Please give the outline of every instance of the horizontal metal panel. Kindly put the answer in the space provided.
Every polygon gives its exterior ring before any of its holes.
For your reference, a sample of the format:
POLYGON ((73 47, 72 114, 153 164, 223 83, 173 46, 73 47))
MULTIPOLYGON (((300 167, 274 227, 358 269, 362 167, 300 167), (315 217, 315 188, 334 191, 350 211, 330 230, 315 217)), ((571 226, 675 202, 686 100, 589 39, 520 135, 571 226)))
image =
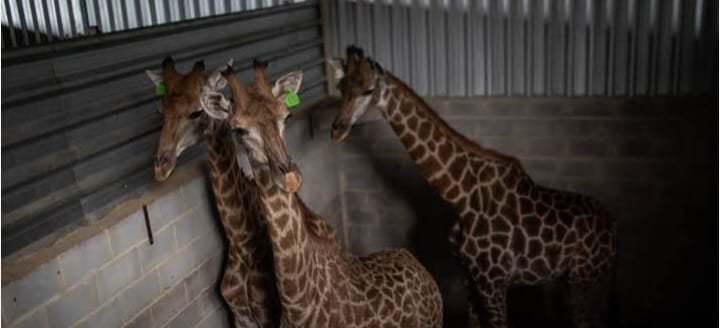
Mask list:
POLYGON ((362 47, 380 63, 409 84, 421 95, 460 96, 491 95, 511 96, 666 95, 713 94, 717 92, 715 75, 706 73, 717 69, 717 1, 697 0, 496 0, 463 1, 459 0, 388 0, 384 1, 354 0, 331 1, 331 28, 334 42, 333 55, 342 56, 347 45, 354 44, 362 47))
MULTIPOLYGON (((324 61, 319 7, 315 1, 309 3, 255 13, 251 12, 208 19, 202 24, 195 22, 179 23, 176 30, 163 26, 89 39, 81 39, 3 53, 2 162, 3 257, 67 225, 99 218, 119 202, 146 189, 152 182, 152 161, 162 121, 156 110, 159 104, 144 70, 157 68, 164 56, 173 55, 180 71, 187 71, 196 60, 205 60, 208 69, 219 67, 232 57, 241 79, 250 80, 252 60, 256 58, 270 61, 269 72, 273 78, 297 69, 304 69, 303 103, 325 97, 324 61)), ((182 156, 181 163, 204 153, 203 147, 195 147, 182 156)))

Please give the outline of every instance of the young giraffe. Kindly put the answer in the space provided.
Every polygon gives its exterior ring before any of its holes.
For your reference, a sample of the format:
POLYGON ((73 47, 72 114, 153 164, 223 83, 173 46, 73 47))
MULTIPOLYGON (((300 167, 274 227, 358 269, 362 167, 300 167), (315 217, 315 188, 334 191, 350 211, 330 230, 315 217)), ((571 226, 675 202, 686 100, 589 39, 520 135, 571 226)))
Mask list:
POLYGON ((370 107, 377 107, 398 136, 422 174, 444 199, 454 206, 459 216, 452 229, 450 239, 475 287, 474 297, 479 297, 480 303, 470 302, 471 321, 476 325, 481 318, 489 327, 507 327, 506 295, 508 287, 515 284, 537 284, 564 276, 569 288, 575 324, 579 327, 588 327, 586 296, 587 290, 612 269, 615 257, 616 222, 597 201, 583 195, 546 188, 536 184, 525 172, 519 162, 514 158, 483 147, 469 140, 448 126, 425 102, 400 80, 385 71, 371 59, 365 58, 361 49, 352 46, 347 49, 347 63, 341 59, 330 61, 343 96, 343 105, 333 124, 331 137, 338 142, 346 138, 353 124, 370 107), (478 318, 478 310, 485 310, 485 315, 478 318))
POLYGON ((160 108, 164 120, 154 165, 155 178, 159 181, 165 181, 175 168, 176 160, 186 148, 206 139, 209 146, 210 178, 221 223, 228 241, 227 260, 221 286, 221 293, 232 313, 235 327, 277 327, 279 323, 280 308, 274 281, 271 250, 263 217, 264 215, 257 186, 242 171, 237 158, 236 147, 230 135, 230 128, 221 121, 209 119, 209 115, 219 115, 206 109, 201 99, 212 99, 207 96, 203 97, 203 92, 220 87, 224 80, 208 80, 202 62, 197 62, 186 76, 175 71, 173 60, 169 57, 163 61, 161 71, 146 71, 154 84, 164 83, 167 89, 160 108))
MULTIPOLYGON (((437 285, 425 268, 406 250, 386 250, 363 258, 346 254, 336 241, 334 233, 326 232, 321 234, 308 228, 306 222, 325 221, 309 209, 296 194, 301 184, 300 173, 289 157, 283 137, 285 120, 289 113, 281 98, 289 91, 297 91, 302 81, 301 75, 293 80, 278 81, 271 89, 264 64, 256 63, 254 84, 248 87, 241 84, 229 68, 224 74, 229 83, 235 108, 230 124, 237 129, 240 141, 248 153, 250 164, 261 192, 262 201, 268 214, 266 218, 273 254, 278 289, 282 306, 281 327, 442 327, 442 302, 437 285)), ((214 102, 220 106, 226 102, 214 102)))

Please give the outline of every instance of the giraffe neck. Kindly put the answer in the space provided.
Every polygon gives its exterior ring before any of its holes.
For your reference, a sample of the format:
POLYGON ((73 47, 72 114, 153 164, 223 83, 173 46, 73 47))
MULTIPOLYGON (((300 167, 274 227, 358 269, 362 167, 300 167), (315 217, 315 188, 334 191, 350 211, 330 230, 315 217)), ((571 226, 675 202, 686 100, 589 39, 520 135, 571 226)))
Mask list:
POLYGON ((462 200, 463 187, 468 187, 473 184, 471 166, 480 166, 487 162, 501 162, 514 163, 514 159, 491 150, 482 148, 453 129, 433 111, 427 103, 400 80, 386 72, 384 78, 384 86, 380 97, 377 101, 377 106, 385 119, 390 125, 408 152, 411 158, 420 169, 421 173, 446 201, 454 204, 462 200))
POLYGON ((211 182, 220 219, 229 243, 229 258, 234 259, 240 259, 247 261, 252 258, 262 257, 255 252, 263 237, 258 221, 256 217, 261 214, 261 210, 256 188, 252 181, 244 175, 238 161, 235 143, 228 127, 223 124, 209 122, 207 135, 211 182))
POLYGON ((333 286, 333 273, 343 271, 342 259, 338 259, 339 251, 332 229, 324 220, 311 211, 295 193, 288 193, 276 187, 268 169, 255 170, 256 180, 261 190, 261 197, 267 213, 267 228, 272 248, 277 287, 280 296, 284 314, 291 322, 301 322, 307 318, 306 311, 316 308, 321 300, 320 296, 333 286))

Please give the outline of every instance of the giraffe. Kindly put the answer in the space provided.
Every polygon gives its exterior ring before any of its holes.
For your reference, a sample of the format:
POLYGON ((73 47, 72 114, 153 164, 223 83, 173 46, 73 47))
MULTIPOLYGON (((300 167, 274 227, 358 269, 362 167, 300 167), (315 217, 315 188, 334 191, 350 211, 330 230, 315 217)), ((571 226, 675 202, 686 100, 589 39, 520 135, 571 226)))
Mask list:
POLYGON ((154 84, 164 83, 166 92, 159 110, 163 116, 163 124, 154 164, 155 180, 164 181, 170 176, 175 167, 177 159, 185 149, 205 139, 208 144, 211 183, 219 216, 228 244, 226 265, 220 287, 221 295, 229 306, 236 327, 277 327, 279 323, 280 305, 275 286, 271 250, 263 219, 264 213, 259 198, 258 188, 242 170, 238 162, 236 147, 228 125, 210 117, 224 114, 206 110, 203 100, 219 100, 210 90, 225 80, 209 80, 202 62, 197 62, 187 75, 179 74, 171 57, 167 57, 162 63, 162 69, 146 72, 154 84))
MULTIPOLYGON (((296 193, 302 183, 301 173, 288 154, 284 138, 285 120, 290 113, 281 98, 290 91, 297 92, 302 81, 302 72, 291 73, 277 80, 272 88, 268 80, 265 63, 256 62, 254 66, 255 80, 252 85, 246 86, 240 83, 230 67, 222 74, 228 81, 234 102, 230 124, 236 129, 240 142, 246 149, 251 167, 261 192, 261 198, 267 212, 266 220, 273 256, 277 287, 282 307, 281 327, 440 327, 442 323, 442 303, 438 286, 429 273, 407 250, 399 249, 381 251, 365 257, 358 257, 346 253, 339 244, 330 225, 320 233, 308 228, 307 222, 327 222, 312 211, 296 193)), ((219 106, 228 102, 213 102, 219 106)))
POLYGON ((481 146, 471 141, 450 127, 410 88, 371 59, 364 56, 362 49, 350 45, 347 50, 346 59, 332 59, 330 65, 343 97, 342 105, 332 125, 331 136, 338 143, 348 136, 353 124, 370 108, 377 108, 399 138, 422 175, 443 199, 453 206, 458 215, 452 226, 449 239, 466 271, 472 289, 469 312, 471 325, 483 324, 490 327, 507 327, 506 297, 508 288, 513 285, 534 285, 560 278, 568 287, 575 326, 589 327, 587 296, 589 289, 598 285, 613 269, 616 253, 616 222, 596 200, 583 195, 547 188, 535 183, 515 158, 481 146))

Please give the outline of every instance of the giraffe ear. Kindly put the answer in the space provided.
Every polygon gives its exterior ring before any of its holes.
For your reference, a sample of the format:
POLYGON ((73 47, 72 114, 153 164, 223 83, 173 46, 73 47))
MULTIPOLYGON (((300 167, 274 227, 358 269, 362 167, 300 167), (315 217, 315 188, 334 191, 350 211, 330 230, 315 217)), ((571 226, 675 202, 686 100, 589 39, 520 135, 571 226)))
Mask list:
POLYGON ((345 75, 345 60, 341 58, 334 58, 328 60, 328 63, 335 82, 339 82, 345 75))
POLYGON ((283 96, 287 93, 291 92, 296 93, 298 92, 302 83, 303 77, 303 71, 293 71, 277 79, 272 89, 273 96, 278 97, 283 96))
POLYGON ((156 86, 163 82, 163 75, 161 70, 145 70, 146 74, 150 79, 155 86, 156 86))

